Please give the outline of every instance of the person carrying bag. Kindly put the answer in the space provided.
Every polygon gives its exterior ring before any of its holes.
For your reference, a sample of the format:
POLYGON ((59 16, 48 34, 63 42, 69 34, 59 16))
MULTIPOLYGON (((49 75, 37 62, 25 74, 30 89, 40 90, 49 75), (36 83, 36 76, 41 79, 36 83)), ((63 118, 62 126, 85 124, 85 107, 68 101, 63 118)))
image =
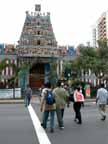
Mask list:
POLYGON ((80 87, 77 87, 75 91, 74 92, 74 97, 73 95, 74 99, 74 103, 73 106, 75 113, 75 117, 74 121, 78 122, 76 123, 78 124, 82 124, 81 110, 80 112, 81 108, 81 106, 84 101, 84 96, 80 91, 80 87))

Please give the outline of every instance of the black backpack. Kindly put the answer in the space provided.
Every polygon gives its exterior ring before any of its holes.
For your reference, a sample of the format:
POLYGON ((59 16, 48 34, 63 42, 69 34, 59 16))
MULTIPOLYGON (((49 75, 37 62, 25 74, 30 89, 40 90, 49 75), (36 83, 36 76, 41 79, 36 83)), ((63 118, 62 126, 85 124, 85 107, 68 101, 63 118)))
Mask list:
POLYGON ((53 105, 55 103, 55 99, 53 94, 52 91, 47 90, 47 95, 45 96, 46 104, 51 105, 53 105))

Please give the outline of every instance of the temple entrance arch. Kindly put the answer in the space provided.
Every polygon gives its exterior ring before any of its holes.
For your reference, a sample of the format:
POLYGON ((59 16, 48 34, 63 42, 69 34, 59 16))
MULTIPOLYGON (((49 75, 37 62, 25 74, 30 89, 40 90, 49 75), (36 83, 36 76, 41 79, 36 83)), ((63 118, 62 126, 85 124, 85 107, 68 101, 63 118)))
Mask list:
POLYGON ((29 84, 32 89, 36 89, 41 87, 45 82, 49 81, 49 77, 51 69, 51 65, 52 59, 47 58, 31 57, 21 57, 17 60, 19 60, 19 65, 26 65, 27 67, 28 68, 24 70, 26 71, 21 71, 19 75, 18 82, 19 87, 23 88, 22 89, 26 87, 27 84, 29 84))
POLYGON ((35 65, 34 63, 30 69, 29 74, 29 84, 31 88, 37 88, 41 87, 44 83, 44 72, 45 74, 44 70, 45 72, 44 67, 45 64, 43 63, 35 63, 35 65))

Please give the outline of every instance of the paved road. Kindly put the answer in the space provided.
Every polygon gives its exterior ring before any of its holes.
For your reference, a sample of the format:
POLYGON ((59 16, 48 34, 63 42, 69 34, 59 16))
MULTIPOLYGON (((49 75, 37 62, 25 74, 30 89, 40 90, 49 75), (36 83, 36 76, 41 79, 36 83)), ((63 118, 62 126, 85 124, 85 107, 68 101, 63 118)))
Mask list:
POLYGON ((34 129, 29 113, 27 109, 27 108, 24 107, 23 104, 1 104, 0 107, 0 144, 38 144, 38 140, 36 135, 34 129))
MULTIPOLYGON (((49 127, 46 132, 48 136, 50 142, 44 144, 79 144, 77 143, 84 144, 108 144, 108 119, 104 122, 100 121, 100 116, 97 109, 96 105, 92 103, 86 103, 84 108, 82 108, 83 125, 78 125, 73 121, 74 117, 74 113, 71 104, 70 108, 66 108, 64 117, 65 129, 61 131, 61 130, 58 129, 57 121, 56 124, 55 133, 51 134, 49 131, 49 127)), ((0 107, 0 144, 39 144, 37 136, 35 130, 36 127, 34 127, 29 111, 30 107, 28 109, 23 106, 23 104, 1 104, 0 107)), ((41 119, 42 113, 40 113, 39 106, 39 102, 34 101, 33 103, 32 101, 32 106, 35 112, 41 121, 41 119)), ((40 129, 41 125, 37 131, 41 134, 41 140, 44 132, 40 129)), ((39 125, 36 121, 35 125, 39 125)), ((45 140, 45 137, 42 139, 45 140)), ((49 126, 49 121, 48 124, 49 126)))
MULTIPOLYGON (((80 144, 108 144, 108 117, 107 120, 104 122, 103 123, 100 119, 100 116, 98 112, 98 110, 95 104, 93 103, 86 103, 84 108, 82 108, 83 125, 78 125, 73 121, 74 117, 74 113, 71 104, 70 108, 66 108, 64 117, 65 129, 61 131, 61 130, 58 129, 57 122, 56 124, 55 134, 51 134, 48 128, 47 133, 49 138, 52 143, 53 144, 80 144)), ((39 111, 39 104, 33 104, 33 107, 38 115, 41 120, 41 115, 39 111)))

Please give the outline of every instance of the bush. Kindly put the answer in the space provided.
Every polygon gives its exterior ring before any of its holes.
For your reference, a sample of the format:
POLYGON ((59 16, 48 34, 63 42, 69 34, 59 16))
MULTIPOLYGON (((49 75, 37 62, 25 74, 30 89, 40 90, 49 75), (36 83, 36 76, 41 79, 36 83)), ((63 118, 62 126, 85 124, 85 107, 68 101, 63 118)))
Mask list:
POLYGON ((97 88, 91 88, 91 98, 96 98, 97 88))

